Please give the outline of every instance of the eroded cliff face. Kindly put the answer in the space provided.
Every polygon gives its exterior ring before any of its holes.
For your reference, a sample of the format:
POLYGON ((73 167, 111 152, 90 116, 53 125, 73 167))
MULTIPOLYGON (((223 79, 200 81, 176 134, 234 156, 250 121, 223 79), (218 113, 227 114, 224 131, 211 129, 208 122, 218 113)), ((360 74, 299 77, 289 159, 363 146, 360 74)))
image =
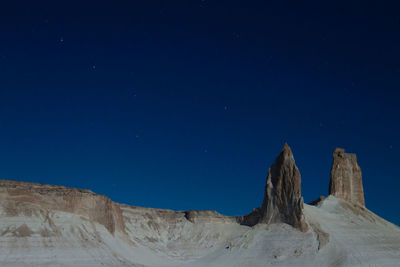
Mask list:
POLYGON ((333 161, 330 174, 329 194, 347 201, 361 206, 365 206, 364 194, 363 187, 361 169, 357 163, 357 159, 356 154, 345 153, 345 150, 341 148, 336 148, 333 154, 333 161))
POLYGON ((245 216, 241 219, 241 223, 252 226, 258 223, 277 223, 281 222, 286 223, 302 231, 307 231, 307 225, 305 222, 303 212, 303 199, 301 195, 301 176, 294 159, 293 154, 289 146, 285 143, 283 150, 275 160, 274 164, 269 169, 265 188, 264 199, 261 207, 256 209, 250 214, 245 216))
POLYGON ((123 232, 125 228, 122 213, 119 204, 115 203, 105 196, 96 194, 88 190, 41 184, 4 180, 0 180, 0 200, 3 206, 6 216, 16 216, 22 214, 27 216, 31 216, 36 213, 50 211, 62 211, 71 213, 85 217, 104 226, 112 234, 118 230, 123 232))

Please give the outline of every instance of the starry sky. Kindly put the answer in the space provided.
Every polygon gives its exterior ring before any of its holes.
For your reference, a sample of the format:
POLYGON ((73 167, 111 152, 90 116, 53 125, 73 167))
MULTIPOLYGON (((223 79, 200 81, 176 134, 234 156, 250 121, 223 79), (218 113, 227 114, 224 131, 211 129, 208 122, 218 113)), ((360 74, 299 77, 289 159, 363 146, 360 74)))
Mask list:
POLYGON ((244 215, 261 204, 268 169, 287 141, 291 147, 302 176, 302 193, 306 202, 327 194, 334 147, 344 147, 347 152, 357 153, 359 164, 362 168, 367 207, 378 215, 400 225, 400 208, 397 204, 400 181, 398 172, 400 98, 400 18, 396 1, 332 1, 331 5, 323 1, 224 1, 199 0, 173 1, 150 1, 105 2, 70 4, 30 2, 2 3, 0 10, 0 178, 62 185, 89 189, 108 196, 115 201, 132 205, 180 210, 195 209, 215 210, 226 215, 244 215))

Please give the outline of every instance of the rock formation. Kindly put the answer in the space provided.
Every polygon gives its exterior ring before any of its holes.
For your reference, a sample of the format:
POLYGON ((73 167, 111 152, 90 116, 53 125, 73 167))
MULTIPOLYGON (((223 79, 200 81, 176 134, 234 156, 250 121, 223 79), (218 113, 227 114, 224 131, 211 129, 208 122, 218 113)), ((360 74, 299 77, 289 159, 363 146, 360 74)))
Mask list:
MULTIPOLYGON (((303 205, 300 176, 290 149, 286 144, 282 151, 268 171, 264 200, 261 206, 246 216, 236 217, 224 216, 215 211, 199 210, 179 211, 139 207, 115 203, 106 197, 86 190, 42 184, 0 180, 0 266, 209 266, 353 266, 357 264, 364 266, 399 266, 400 228, 375 215, 364 207, 335 197, 319 198, 312 202, 315 206, 303 205)), ((333 177, 337 178, 342 164, 349 164, 355 168, 356 163, 348 162, 343 150, 338 150, 334 160, 333 177)))
POLYGON ((90 220, 102 224, 112 235, 116 230, 123 231, 125 227, 119 204, 112 201, 104 195, 96 194, 89 190, 70 188, 66 187, 6 180, 0 180, 0 202, 2 203, 5 214, 12 216, 16 216, 20 214, 31 216, 37 213, 45 213, 49 211, 62 211, 71 213, 86 217, 90 220))
POLYGON ((333 161, 330 174, 329 194, 361 206, 365 206, 364 193, 363 189, 361 169, 357 163, 357 159, 356 154, 345 153, 345 150, 341 148, 336 148, 333 154, 333 161))
POLYGON ((264 199, 261 207, 253 210, 253 212, 245 216, 241 219, 241 223, 243 224, 252 226, 258 223, 276 223, 281 222, 286 223, 302 231, 307 231, 307 225, 305 222, 303 212, 303 199, 301 196, 301 176, 296 164, 291 149, 286 143, 283 149, 279 156, 275 160, 274 164, 269 169, 265 188, 264 199))
POLYGON ((231 222, 236 221, 234 217, 225 216, 215 211, 199 210, 189 210, 184 212, 184 217, 189 221, 193 223, 197 223, 222 222, 231 222))
POLYGON ((325 196, 321 196, 316 199, 312 201, 307 203, 308 205, 312 205, 315 206, 319 204, 319 203, 325 199, 325 196))

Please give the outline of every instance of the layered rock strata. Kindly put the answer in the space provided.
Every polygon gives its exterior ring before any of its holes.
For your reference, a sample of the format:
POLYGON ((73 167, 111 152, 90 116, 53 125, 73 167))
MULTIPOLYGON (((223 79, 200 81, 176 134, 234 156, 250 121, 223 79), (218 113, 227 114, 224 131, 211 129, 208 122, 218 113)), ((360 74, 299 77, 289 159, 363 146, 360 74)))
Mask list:
POLYGON ((347 201, 364 207, 365 205, 364 194, 361 169, 358 164, 356 154, 345 153, 345 150, 342 148, 336 148, 333 154, 333 161, 330 174, 329 194, 347 201))
POLYGON ((212 222, 233 222, 235 221, 234 217, 225 216, 215 211, 197 210, 189 210, 184 212, 185 214, 185 218, 189 221, 193 223, 202 223, 207 222, 205 223, 212 222))
POLYGON ((51 211, 62 211, 80 215, 104 226, 112 234, 118 230, 123 232, 125 228, 121 210, 119 204, 112 201, 105 196, 96 194, 89 190, 80 189, 49 185, 5 180, 0 180, 0 201, 4 208, 4 212, 9 216, 17 216, 20 214, 31 216, 36 213, 51 211))

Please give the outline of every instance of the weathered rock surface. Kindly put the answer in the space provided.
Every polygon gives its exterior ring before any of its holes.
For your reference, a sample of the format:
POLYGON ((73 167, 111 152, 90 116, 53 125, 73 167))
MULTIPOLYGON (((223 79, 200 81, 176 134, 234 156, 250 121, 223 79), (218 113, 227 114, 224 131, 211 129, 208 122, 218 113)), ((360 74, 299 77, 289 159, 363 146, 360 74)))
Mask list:
POLYGON ((201 222, 202 223, 207 222, 205 223, 212 222, 234 222, 235 218, 233 217, 225 216, 215 211, 199 210, 189 210, 184 212, 185 214, 185 218, 191 222, 193 223, 197 223, 201 222))
POLYGON ((345 153, 345 150, 341 148, 336 148, 333 154, 333 161, 330 174, 329 194, 342 199, 361 206, 365 206, 364 194, 363 187, 361 169, 357 163, 357 159, 356 154, 345 153))
POLYGON ((261 207, 253 210, 253 212, 239 219, 240 223, 252 226, 258 223, 268 223, 266 224, 282 222, 286 223, 302 231, 307 231, 307 225, 305 222, 303 212, 303 199, 301 196, 301 176, 294 159, 293 154, 289 146, 285 144, 283 149, 279 156, 275 160, 274 164, 269 168, 267 180, 265 188, 264 199, 261 207))
POLYGON ((21 214, 31 216, 37 213, 49 211, 62 211, 71 213, 86 217, 90 220, 101 224, 112 234, 117 230, 124 231, 124 223, 119 204, 112 201, 104 195, 96 194, 89 190, 71 188, 60 186, 5 180, 0 180, 0 201, 3 206, 5 214, 9 216, 17 216, 21 214))

